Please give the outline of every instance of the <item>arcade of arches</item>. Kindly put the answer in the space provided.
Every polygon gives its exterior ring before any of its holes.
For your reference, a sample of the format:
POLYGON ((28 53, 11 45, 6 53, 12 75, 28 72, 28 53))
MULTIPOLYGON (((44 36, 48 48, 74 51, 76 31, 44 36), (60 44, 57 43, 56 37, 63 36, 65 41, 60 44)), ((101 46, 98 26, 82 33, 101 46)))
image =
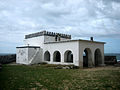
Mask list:
MULTIPOLYGON (((93 62, 92 61, 92 54, 90 49, 89 48, 85 48, 87 49, 84 49, 83 54, 83 67, 87 67, 92 66, 93 62)), ((96 49, 94 53, 93 52, 94 56, 94 66, 96 67, 100 65, 101 63, 102 65, 102 56, 100 50, 101 49, 96 49)))
MULTIPOLYGON (((72 51, 68 50, 64 53, 64 62, 71 63, 73 63, 73 55, 72 51)), ((53 54, 53 61, 56 62, 61 62, 61 55, 59 51, 55 51, 53 54)), ((44 54, 44 60, 46 61, 50 61, 50 55, 49 51, 46 51, 44 54)))
MULTIPOLYGON (((94 66, 96 67, 100 65, 101 63, 102 65, 102 57, 100 49, 97 48, 94 52, 93 55, 94 53, 94 61, 93 63, 92 60, 92 53, 90 49, 91 48, 85 48, 83 52, 83 67, 89 67, 93 65, 94 62, 94 66)), ((72 52, 73 51, 68 50, 64 52, 64 62, 69 63, 73 63, 73 56, 74 56, 72 52)), ((61 62, 61 53, 59 51, 55 51, 53 54, 53 62, 61 62)), ((44 54, 44 60, 46 61, 50 61, 50 55, 49 51, 46 51, 44 54)))

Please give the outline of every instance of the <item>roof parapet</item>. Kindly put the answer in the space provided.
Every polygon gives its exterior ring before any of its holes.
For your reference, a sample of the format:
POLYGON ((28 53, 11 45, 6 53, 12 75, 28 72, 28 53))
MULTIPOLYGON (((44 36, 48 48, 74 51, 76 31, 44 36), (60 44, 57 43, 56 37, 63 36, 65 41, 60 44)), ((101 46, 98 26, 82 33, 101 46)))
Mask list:
POLYGON ((54 36, 58 35, 63 38, 71 39, 71 35, 58 33, 46 31, 45 30, 40 32, 39 32, 27 35, 25 35, 25 39, 36 37, 41 36, 45 36, 43 35, 48 36, 54 36))

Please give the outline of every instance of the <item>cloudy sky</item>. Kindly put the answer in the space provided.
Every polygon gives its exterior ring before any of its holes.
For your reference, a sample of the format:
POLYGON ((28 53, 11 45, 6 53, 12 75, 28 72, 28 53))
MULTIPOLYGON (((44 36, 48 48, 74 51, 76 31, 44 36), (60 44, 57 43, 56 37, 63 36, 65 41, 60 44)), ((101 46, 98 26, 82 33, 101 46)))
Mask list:
POLYGON ((114 53, 120 53, 120 0, 0 0, 0 53, 15 53, 16 51, 16 46, 24 45, 23 44, 24 35, 44 30, 62 33, 71 34, 74 40, 75 39, 81 39, 79 38, 85 39, 89 39, 89 37, 93 36, 95 40, 99 41, 103 41, 107 43, 105 46, 105 52, 114 53))

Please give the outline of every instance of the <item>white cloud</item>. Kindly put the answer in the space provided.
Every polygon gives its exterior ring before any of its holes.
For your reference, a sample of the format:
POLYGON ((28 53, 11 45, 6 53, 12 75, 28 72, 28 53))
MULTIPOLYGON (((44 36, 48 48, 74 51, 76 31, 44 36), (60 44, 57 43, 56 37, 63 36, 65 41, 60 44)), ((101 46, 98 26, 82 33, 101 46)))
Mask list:
POLYGON ((101 37, 120 37, 120 0, 0 0, 0 38, 7 40, 5 41, 13 42, 17 41, 20 37, 22 40, 24 35, 30 33, 37 32, 41 30, 45 30, 45 29, 49 31, 62 32, 66 33, 71 34, 75 37, 88 37, 92 36, 101 37), (10 33, 9 37, 12 39, 10 39, 4 38, 4 35, 10 33))

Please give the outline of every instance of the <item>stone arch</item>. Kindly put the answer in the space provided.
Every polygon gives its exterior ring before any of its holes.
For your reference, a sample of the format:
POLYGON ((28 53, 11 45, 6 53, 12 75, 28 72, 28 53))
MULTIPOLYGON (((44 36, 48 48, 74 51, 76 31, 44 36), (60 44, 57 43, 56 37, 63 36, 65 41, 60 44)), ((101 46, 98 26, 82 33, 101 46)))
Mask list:
POLYGON ((91 65, 92 61, 92 53, 90 48, 85 48, 83 52, 83 67, 89 67, 91 65))
POLYGON ((64 53, 64 62, 68 62, 73 63, 73 55, 72 51, 68 50, 64 53))
POLYGON ((61 60, 61 55, 59 51, 55 51, 53 55, 53 61, 56 62, 60 62, 61 60))
POLYGON ((49 51, 46 51, 44 54, 44 60, 46 61, 50 61, 50 55, 49 51))
POLYGON ((96 66, 100 66, 98 65, 102 64, 102 56, 101 52, 99 48, 97 48, 94 53, 94 57, 95 63, 94 61, 95 65, 96 66))

